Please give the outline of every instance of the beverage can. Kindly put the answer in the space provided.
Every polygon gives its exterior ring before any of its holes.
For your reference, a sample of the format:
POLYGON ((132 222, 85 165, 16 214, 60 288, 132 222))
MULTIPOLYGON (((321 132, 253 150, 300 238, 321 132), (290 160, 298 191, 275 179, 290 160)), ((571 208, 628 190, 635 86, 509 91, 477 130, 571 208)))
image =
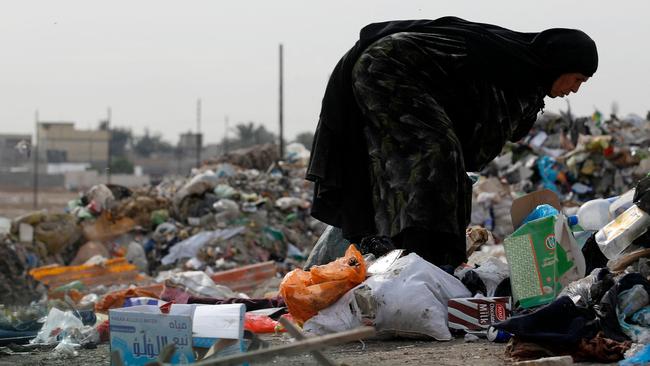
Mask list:
POLYGON ((511 334, 502 330, 496 328, 492 326, 490 326, 487 331, 487 339, 492 342, 499 343, 504 343, 508 341, 512 336, 511 334))

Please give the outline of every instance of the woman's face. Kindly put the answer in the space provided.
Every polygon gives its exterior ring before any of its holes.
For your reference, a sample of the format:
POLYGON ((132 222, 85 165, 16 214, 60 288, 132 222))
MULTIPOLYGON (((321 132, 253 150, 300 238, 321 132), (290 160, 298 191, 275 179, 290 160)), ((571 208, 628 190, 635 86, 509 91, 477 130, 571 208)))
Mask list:
POLYGON ((553 98, 558 97, 563 97, 570 94, 571 92, 576 93, 579 89, 582 83, 586 82, 589 78, 580 73, 566 73, 559 76, 555 81, 552 86, 550 91, 549 96, 553 98))

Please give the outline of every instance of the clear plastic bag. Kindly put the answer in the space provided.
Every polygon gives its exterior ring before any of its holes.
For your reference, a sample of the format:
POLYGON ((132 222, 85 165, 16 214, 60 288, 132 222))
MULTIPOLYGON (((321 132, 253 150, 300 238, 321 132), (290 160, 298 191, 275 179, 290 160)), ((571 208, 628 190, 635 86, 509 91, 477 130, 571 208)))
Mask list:
POLYGON ((73 329, 80 329, 84 327, 82 321, 74 315, 72 311, 68 311, 64 312, 56 308, 52 308, 46 317, 44 325, 38 333, 35 339, 29 342, 33 344, 54 344, 59 342, 63 339, 65 335, 73 331, 73 329))

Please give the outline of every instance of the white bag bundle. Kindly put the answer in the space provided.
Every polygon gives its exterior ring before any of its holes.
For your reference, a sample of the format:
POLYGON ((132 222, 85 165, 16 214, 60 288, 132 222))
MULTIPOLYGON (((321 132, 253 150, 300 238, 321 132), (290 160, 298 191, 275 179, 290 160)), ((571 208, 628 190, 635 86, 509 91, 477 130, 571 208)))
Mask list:
POLYGON ((309 334, 319 335, 352 329, 364 324, 373 323, 379 335, 387 335, 407 337, 432 337, 440 341, 452 339, 447 324, 447 303, 450 298, 468 297, 472 295, 459 280, 415 254, 414 252, 397 260, 385 271, 369 278, 362 284, 351 290, 329 308, 322 310, 304 324, 304 330, 309 334))

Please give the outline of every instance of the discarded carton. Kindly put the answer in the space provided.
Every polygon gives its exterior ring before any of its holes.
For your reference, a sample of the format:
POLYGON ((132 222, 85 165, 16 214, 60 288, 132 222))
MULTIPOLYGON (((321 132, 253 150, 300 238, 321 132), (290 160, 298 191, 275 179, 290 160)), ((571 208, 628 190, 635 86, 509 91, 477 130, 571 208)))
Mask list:
POLYGON ((244 332, 245 304, 208 305, 196 304, 171 304, 169 314, 162 314, 158 305, 141 305, 109 310, 111 352, 118 350, 125 365, 143 365, 156 359, 166 344, 175 343, 177 350, 172 359, 171 364, 190 363, 194 361, 194 348, 210 348, 205 356, 212 354, 221 357, 245 352, 244 332))
POLYGON ((518 227, 529 213, 539 205, 544 204, 549 204, 561 211, 561 207, 558 198, 551 190, 543 190, 528 194, 513 201, 511 212, 513 225, 517 228, 515 232, 504 240, 504 247, 510 270, 511 283, 514 300, 519 302, 521 307, 528 308, 548 303, 552 301, 565 285, 584 277, 585 271, 585 263, 584 258, 568 226, 566 217, 562 214, 540 218, 526 223, 518 227))
POLYGON ((171 364, 186 364, 195 361, 192 345, 192 319, 193 305, 181 305, 173 304, 169 314, 162 314, 158 306, 146 305, 109 310, 110 336, 110 344, 111 352, 117 351, 122 361, 125 366, 138 365, 144 365, 155 360, 167 344, 175 344, 176 350, 171 360, 171 364))
POLYGON ((481 331, 486 330, 493 324, 505 320, 510 317, 511 311, 511 297, 488 297, 484 298, 457 298, 448 300, 448 328, 468 331, 481 331))

